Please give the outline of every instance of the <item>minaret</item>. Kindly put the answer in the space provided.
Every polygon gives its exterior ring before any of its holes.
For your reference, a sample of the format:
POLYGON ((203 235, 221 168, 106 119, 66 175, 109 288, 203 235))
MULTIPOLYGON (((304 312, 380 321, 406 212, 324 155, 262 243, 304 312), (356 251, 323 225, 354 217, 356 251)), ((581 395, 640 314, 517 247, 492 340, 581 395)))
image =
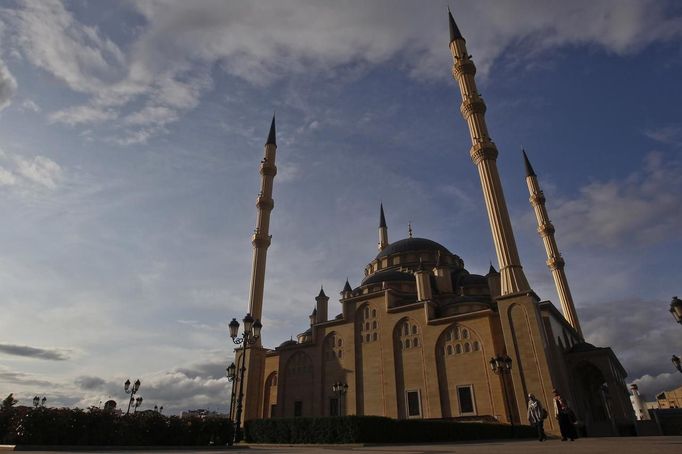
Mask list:
POLYGON ((274 178, 277 172, 275 164, 277 146, 276 142, 275 115, 273 115, 271 126, 265 146, 265 155, 260 165, 261 183, 260 192, 257 199, 257 221, 255 230, 252 236, 253 252, 253 259, 249 303, 249 311, 254 319, 260 320, 262 316, 263 297, 267 250, 271 242, 271 238, 269 234, 270 214, 274 206, 272 195, 274 178))
POLYGON ((484 117, 486 106, 477 89, 474 77, 477 70, 467 51, 465 42, 449 10, 450 48, 454 61, 452 72, 459 85, 462 97, 461 112, 468 125, 472 143, 470 154, 474 164, 478 169, 501 274, 501 295, 506 295, 529 291, 529 285, 522 269, 496 164, 498 152, 488 133, 484 117))
POLYGON ((379 240, 378 247, 379 251, 383 250, 389 244, 388 239, 388 235, 387 226, 386 222, 383 208, 383 204, 381 202, 380 207, 380 213, 379 236, 379 240))
POLYGON ((564 316, 569 323, 576 331, 582 341, 583 336, 570 290, 564 268, 565 263, 560 253, 554 236, 555 228, 549 219, 545 204, 545 197, 539 185, 537 177, 532 167, 524 149, 523 154, 526 172, 526 181, 530 195, 530 202, 535 211, 538 227, 537 229, 543 241, 548 259, 546 263, 551 271, 554 280, 564 316))

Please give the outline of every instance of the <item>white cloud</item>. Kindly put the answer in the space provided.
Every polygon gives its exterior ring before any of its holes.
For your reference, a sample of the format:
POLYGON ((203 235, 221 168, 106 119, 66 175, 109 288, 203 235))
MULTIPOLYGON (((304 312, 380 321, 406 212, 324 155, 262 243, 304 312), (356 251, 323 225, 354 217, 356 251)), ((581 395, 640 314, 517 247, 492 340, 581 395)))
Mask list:
POLYGON ((0 161, 4 161, 4 166, 0 166, 0 186, 12 186, 23 190, 35 188, 40 188, 52 190, 56 188, 62 178, 63 172, 61 166, 51 159, 44 156, 38 155, 31 158, 26 158, 20 155, 8 153, 0 149, 0 161))
POLYGON ((42 111, 42 108, 34 101, 30 99, 25 99, 21 104, 20 109, 23 111, 28 111, 35 112, 37 113, 42 111))
POLYGON ((664 163, 663 156, 657 153, 650 153, 646 157, 640 170, 621 180, 595 181, 582 188, 577 198, 559 200, 556 207, 550 208, 557 225, 561 225, 561 241, 571 244, 596 245, 614 247, 625 243, 654 243, 680 234, 679 226, 682 222, 682 212, 678 209, 682 204, 682 181, 679 177, 682 167, 680 162, 672 160, 664 163))
POLYGON ((74 106, 58 111, 51 113, 49 116, 50 121, 56 123, 64 123, 72 126, 82 124, 86 124, 101 123, 107 121, 114 120, 119 115, 114 110, 101 107, 89 105, 82 105, 78 106, 74 106))
MULTIPOLYGON (((105 36, 98 27, 83 24, 57 0, 39 2, 21 1, 21 7, 7 15, 14 42, 30 62, 63 81, 73 90, 91 96, 86 106, 69 107, 51 114, 52 121, 75 125, 97 124, 124 116, 124 122, 110 125, 122 129, 113 140, 121 144, 141 143, 168 130, 164 126, 178 120, 197 105, 201 95, 211 87, 211 72, 215 66, 254 85, 265 85, 286 75, 318 73, 338 78, 340 69, 353 66, 364 69, 393 60, 408 73, 417 78, 442 79, 449 77, 448 33, 444 2, 425 5, 407 0, 380 0, 356 5, 329 1, 288 0, 274 3, 257 1, 238 3, 213 0, 128 2, 147 22, 121 46, 105 36), (140 100, 143 107, 123 116, 120 109, 140 100)), ((484 75, 501 55, 515 55, 521 61, 546 57, 547 50, 570 45, 593 45, 618 54, 635 53, 654 41, 674 39, 682 34, 682 19, 668 15, 665 2, 627 0, 580 2, 518 0, 505 2, 484 1, 456 4, 454 10, 461 29, 472 44, 470 49, 484 75)))
POLYGON ((645 131, 645 135, 655 141, 665 144, 675 145, 679 146, 682 145, 682 126, 678 125, 668 125, 658 128, 650 129, 645 131))
POLYGON ((62 175, 62 169, 57 163, 46 157, 42 156, 37 156, 32 159, 17 159, 17 170, 20 175, 33 182, 49 189, 54 189, 62 175))
POLYGON ((6 107, 10 104, 10 100, 15 93, 17 89, 17 84, 15 79, 9 71, 9 70, 2 60, 0 60, 0 111, 6 107))

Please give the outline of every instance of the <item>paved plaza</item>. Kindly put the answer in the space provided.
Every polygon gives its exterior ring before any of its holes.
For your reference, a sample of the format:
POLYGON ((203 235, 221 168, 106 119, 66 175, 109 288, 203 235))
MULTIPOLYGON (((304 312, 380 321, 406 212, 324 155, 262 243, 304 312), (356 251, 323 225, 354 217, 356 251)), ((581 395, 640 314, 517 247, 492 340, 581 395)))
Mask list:
MULTIPOLYGON (((339 454, 343 453, 362 454, 443 454, 447 453, 466 454, 500 453, 509 454, 533 454, 537 453, 566 454, 624 454, 634 453, 677 454, 682 453, 682 436, 675 437, 639 437, 617 438, 599 438, 581 439, 574 442, 563 442, 555 439, 540 443, 536 441, 502 441, 471 443, 440 443, 420 445, 390 445, 360 446, 354 445, 296 446, 253 445, 241 447, 205 450, 199 449, 188 451, 166 450, 115 451, 129 453, 158 453, 169 452, 176 453, 189 452, 197 454, 208 454, 220 452, 251 454, 291 454, 295 453, 316 454, 339 454)), ((101 453, 106 451, 61 451, 59 452, 101 453)), ((55 451, 24 451, 22 452, 46 453, 55 451)))

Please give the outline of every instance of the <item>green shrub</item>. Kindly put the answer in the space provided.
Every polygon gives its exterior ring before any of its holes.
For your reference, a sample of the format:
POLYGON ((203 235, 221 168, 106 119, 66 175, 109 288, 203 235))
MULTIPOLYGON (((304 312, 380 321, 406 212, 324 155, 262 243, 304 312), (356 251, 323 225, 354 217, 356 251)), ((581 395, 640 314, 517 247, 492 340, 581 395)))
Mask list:
MULTIPOLYGON (((387 443, 437 442, 512 438, 511 426, 504 424, 465 422, 459 422, 444 420, 399 420, 375 416, 347 416, 343 417, 299 418, 282 418, 260 419, 246 422, 245 433, 247 441, 261 443, 313 444, 352 443, 387 443)), ((514 426, 514 434, 516 438, 531 438, 537 435, 535 429, 529 426, 514 426)))
POLYGON ((111 446, 152 445, 224 445, 233 439, 233 423, 227 418, 221 417, 191 418, 167 417, 158 413, 147 412, 121 416, 95 408, 86 411, 78 409, 53 409, 40 407, 35 409, 23 408, 0 411, 0 441, 22 445, 107 445, 111 446))

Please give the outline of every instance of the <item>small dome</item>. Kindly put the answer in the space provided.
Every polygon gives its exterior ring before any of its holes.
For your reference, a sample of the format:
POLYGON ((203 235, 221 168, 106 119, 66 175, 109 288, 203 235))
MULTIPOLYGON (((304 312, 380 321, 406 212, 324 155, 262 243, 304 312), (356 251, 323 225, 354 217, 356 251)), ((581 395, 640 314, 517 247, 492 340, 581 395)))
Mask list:
POLYGON ((469 285, 478 286, 476 285, 484 286, 488 286, 488 279, 484 276, 473 274, 469 274, 462 277, 461 281, 461 285, 466 286, 471 286, 469 285))
POLYGON ((385 271, 380 271, 366 277, 361 283, 361 285, 365 285, 384 282, 397 282, 401 281, 406 282, 414 282, 415 278, 412 274, 407 273, 395 270, 383 270, 385 271))
POLYGON ((440 252, 447 255, 452 255, 448 249, 436 242, 425 238, 406 238, 390 244, 380 252, 375 258, 378 259, 399 253, 423 251, 429 251, 440 252))
POLYGON ((291 339, 289 340, 287 340, 281 343, 278 348, 282 348, 294 345, 298 345, 298 342, 295 341, 291 339))

